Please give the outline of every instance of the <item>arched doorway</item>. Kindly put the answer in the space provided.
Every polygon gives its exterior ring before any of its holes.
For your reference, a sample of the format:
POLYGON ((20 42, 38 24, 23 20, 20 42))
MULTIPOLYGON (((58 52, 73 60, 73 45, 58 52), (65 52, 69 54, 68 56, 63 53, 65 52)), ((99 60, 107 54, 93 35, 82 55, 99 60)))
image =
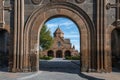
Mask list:
POLYGON ((95 44, 96 37, 95 32, 95 28, 88 15, 80 8, 75 5, 74 6, 70 6, 74 4, 68 3, 70 4, 63 3, 57 4, 59 3, 56 3, 52 4, 48 4, 42 7, 42 8, 40 7, 34 11, 28 20, 26 24, 24 32, 25 32, 24 37, 24 49, 26 56, 25 65, 30 64, 28 65, 35 66, 37 71, 38 69, 39 71, 39 59, 38 54, 39 56, 39 50, 36 49, 36 46, 39 46, 39 34, 42 27, 44 23, 48 20, 53 17, 56 17, 61 16, 69 18, 76 23, 80 32, 81 36, 81 56, 80 65, 81 71, 85 71, 92 70, 96 69, 96 65, 95 60, 96 60, 95 58, 93 59, 89 58, 92 57, 89 55, 94 55, 95 57, 95 47, 94 47, 96 43, 95 44), (31 65, 30 63, 30 59, 29 54, 30 55, 35 52, 37 60, 36 65, 31 65), (33 49, 35 50, 31 53, 31 49, 32 51, 33 49), (92 68, 91 66, 92 64, 92 68))
POLYGON ((8 65, 8 54, 9 56, 8 51, 8 32, 5 30, 0 30, 0 68, 3 67, 7 67, 8 65))
POLYGON ((66 51, 65 51, 64 55, 65 53, 65 57, 70 57, 71 56, 71 52, 68 50, 66 51))
POLYGON ((112 31, 111 38, 111 49, 112 51, 111 50, 112 54, 112 67, 115 67, 120 69, 120 29, 115 29, 112 31))
POLYGON ((63 56, 62 57, 62 52, 63 51, 60 50, 56 51, 56 58, 62 58, 63 56))
POLYGON ((47 56, 52 57, 54 57, 54 52, 51 50, 49 50, 47 54, 47 56))

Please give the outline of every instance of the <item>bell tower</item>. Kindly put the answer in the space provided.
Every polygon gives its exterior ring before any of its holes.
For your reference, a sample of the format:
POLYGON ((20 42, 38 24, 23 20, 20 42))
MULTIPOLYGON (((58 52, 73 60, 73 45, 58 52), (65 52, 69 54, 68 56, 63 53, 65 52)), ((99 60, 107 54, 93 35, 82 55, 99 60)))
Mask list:
POLYGON ((64 34, 61 30, 59 26, 58 27, 54 33, 54 37, 59 37, 64 38, 64 34))

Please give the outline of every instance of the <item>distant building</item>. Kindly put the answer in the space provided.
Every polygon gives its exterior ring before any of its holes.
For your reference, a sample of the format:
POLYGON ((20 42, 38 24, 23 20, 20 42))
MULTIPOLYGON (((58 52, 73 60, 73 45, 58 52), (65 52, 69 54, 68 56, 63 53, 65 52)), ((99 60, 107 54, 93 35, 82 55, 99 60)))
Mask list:
POLYGON ((79 54, 78 51, 79 50, 75 50, 75 46, 72 46, 71 42, 70 44, 70 39, 64 39, 64 34, 59 27, 58 27, 54 33, 54 42, 51 48, 45 51, 41 52, 42 57, 43 55, 50 56, 58 58, 64 58, 66 56, 74 56, 79 54))

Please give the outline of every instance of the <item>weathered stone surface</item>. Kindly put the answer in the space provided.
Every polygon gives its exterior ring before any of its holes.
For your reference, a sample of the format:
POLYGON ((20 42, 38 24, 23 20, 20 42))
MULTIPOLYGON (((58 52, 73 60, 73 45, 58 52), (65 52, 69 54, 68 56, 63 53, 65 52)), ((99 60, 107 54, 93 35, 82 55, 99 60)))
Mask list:
POLYGON ((4 6, 3 0, 0 0, 0 28, 3 28, 4 22, 4 7, 3 4, 4 6))
POLYGON ((33 4, 36 4, 37 5, 38 3, 39 5, 42 0, 31 0, 33 4))

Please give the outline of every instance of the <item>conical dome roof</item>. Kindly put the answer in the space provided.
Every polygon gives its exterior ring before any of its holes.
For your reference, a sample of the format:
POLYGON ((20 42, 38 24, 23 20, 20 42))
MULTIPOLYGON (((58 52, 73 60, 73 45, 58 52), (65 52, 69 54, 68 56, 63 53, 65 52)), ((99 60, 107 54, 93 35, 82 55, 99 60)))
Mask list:
POLYGON ((58 27, 55 31, 54 33, 54 37, 62 37, 63 38, 64 37, 64 33, 62 31, 59 26, 58 27))
POLYGON ((59 26, 58 27, 54 33, 63 33, 59 26))

